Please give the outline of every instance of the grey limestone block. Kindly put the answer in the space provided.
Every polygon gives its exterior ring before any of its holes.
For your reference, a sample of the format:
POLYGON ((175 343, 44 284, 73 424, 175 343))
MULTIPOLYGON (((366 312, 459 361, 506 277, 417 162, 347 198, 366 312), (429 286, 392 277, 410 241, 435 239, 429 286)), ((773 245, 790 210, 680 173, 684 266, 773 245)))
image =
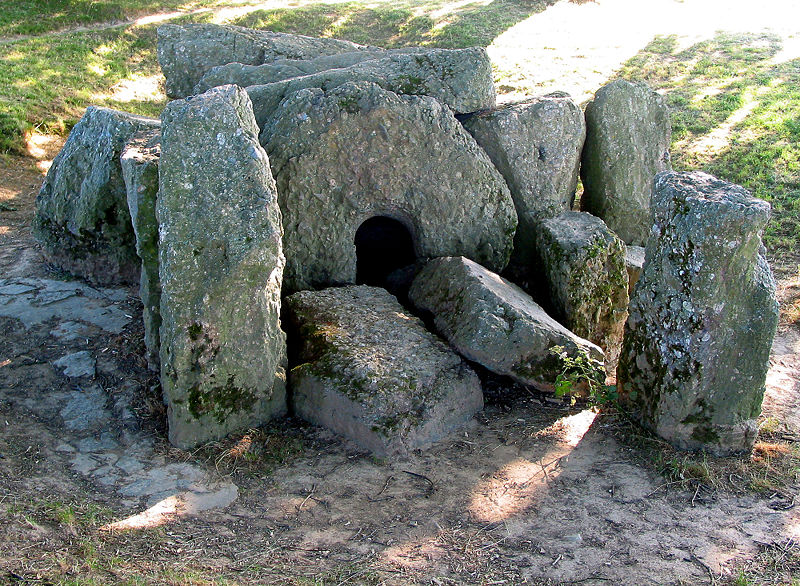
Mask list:
POLYGON ((375 216, 385 216, 403 223, 413 238, 417 258, 463 254, 499 271, 508 263, 516 222, 516 213, 507 186, 487 156, 446 107, 431 97, 400 96, 367 82, 345 84, 333 90, 308 89, 297 92, 282 104, 272 123, 263 129, 261 137, 268 150, 283 212, 287 265, 284 285, 288 292, 356 282, 356 255, 354 235, 363 222, 375 216))
POLYGON ((43 247, 46 258, 62 269, 100 285, 137 283, 139 279, 140 262, 136 253, 135 238, 127 203, 126 187, 123 179, 120 156, 124 146, 132 136, 141 130, 157 130, 160 121, 91 105, 71 132, 64 146, 53 161, 37 197, 33 233, 43 247))
POLYGON ((153 370, 158 370, 160 344, 159 340, 160 316, 160 285, 158 267, 158 224, 156 216, 156 204, 159 184, 158 165, 160 154, 160 130, 139 131, 127 143, 120 159, 127 195, 128 206, 136 239, 136 251, 141 260, 140 295, 143 305, 144 334, 148 366, 153 370))
POLYGON ((555 381, 563 366, 561 359, 552 351, 558 345, 573 358, 582 352, 589 359, 598 376, 603 376, 603 352, 598 346, 574 334, 551 317, 519 287, 463 256, 432 259, 417 275, 409 292, 409 299, 419 309, 431 313, 438 333, 465 357, 494 372, 546 391, 553 391, 555 381))
POLYGON ((548 284, 550 299, 556 310, 556 318, 574 333, 595 343, 605 351, 606 367, 609 372, 614 372, 621 345, 624 326, 627 317, 628 293, 628 276, 625 263, 626 248, 624 244, 599 218, 584 212, 569 211, 538 222, 535 238, 539 261, 537 265, 543 273, 548 284))
POLYGON ((646 260, 630 304, 618 374, 620 394, 644 425, 680 449, 702 450, 721 455, 751 450, 757 431, 756 419, 760 413, 769 355, 778 320, 775 286, 760 237, 771 211, 768 203, 752 197, 748 190, 702 173, 662 173, 655 178, 653 193, 654 228, 646 249, 646 260))
POLYGON ((616 80, 599 89, 585 111, 587 130, 581 165, 581 175, 584 191, 581 201, 581 209, 599 217, 627 244, 644 245, 649 235, 651 226, 650 198, 653 179, 658 172, 671 170, 669 150, 671 138, 671 125, 668 107, 661 96, 644 85, 630 83, 624 80, 616 80))
POLYGON ((395 54, 420 53, 427 50, 422 48, 382 49, 370 48, 363 50, 322 56, 310 59, 281 59, 260 65, 249 65, 241 63, 230 63, 214 67, 207 71, 195 87, 193 93, 201 93, 212 87, 228 84, 234 84, 244 87, 273 83, 295 77, 300 77, 330 70, 347 68, 360 63, 388 57, 395 54))
POLYGON ((534 258, 536 221, 555 216, 572 208, 575 196, 581 154, 586 133, 583 112, 567 95, 548 95, 474 114, 463 120, 463 124, 489 156, 508 184, 519 218, 519 226, 515 236, 512 263, 521 266, 529 264, 534 258))
POLYGON ((348 41, 332 39, 321 39, 298 35, 250 29, 236 26, 209 24, 168 24, 158 27, 157 57, 166 81, 166 92, 169 98, 183 98, 192 94, 195 86, 207 71, 213 67, 233 63, 256 65, 272 62, 279 59, 291 59, 304 60, 326 55, 364 50, 368 48, 348 41))
POLYGON ((281 217, 267 155, 257 141, 258 132, 247 93, 235 86, 221 86, 198 96, 169 103, 162 116, 162 134, 157 213, 159 224, 159 274, 161 285, 161 382, 168 408, 169 439, 175 445, 184 449, 259 424, 285 411, 286 338, 280 326, 281 283, 284 264, 281 217))
POLYGON ((421 320, 408 313, 391 294, 379 288, 362 285, 296 293, 286 299, 289 326, 300 347, 298 363, 290 372, 293 410, 297 415, 311 422, 328 428, 380 456, 404 453, 412 449, 425 447, 462 425, 484 406, 480 380, 469 366, 442 341, 426 330, 421 320))
POLYGON ((257 121, 262 128, 268 126, 282 100, 302 89, 319 88, 327 91, 351 82, 370 82, 396 94, 428 96, 433 97, 456 113, 468 113, 494 106, 496 97, 492 76, 491 63, 485 49, 481 48, 463 49, 435 49, 419 54, 397 53, 382 59, 361 62, 347 68, 330 70, 268 84, 252 86, 247 88, 252 101, 257 121))

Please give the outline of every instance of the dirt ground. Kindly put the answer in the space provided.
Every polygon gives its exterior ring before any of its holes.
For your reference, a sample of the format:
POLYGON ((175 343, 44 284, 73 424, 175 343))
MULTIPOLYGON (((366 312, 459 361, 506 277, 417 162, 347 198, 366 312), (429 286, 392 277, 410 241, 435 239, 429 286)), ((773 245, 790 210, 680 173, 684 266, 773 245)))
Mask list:
POLYGON ((797 266, 776 266, 783 317, 773 349, 764 408, 764 438, 751 461, 683 459, 634 429, 619 417, 573 408, 518 387, 487 379, 487 406, 462 432, 402 460, 380 461, 321 430, 288 419, 191 453, 171 448, 166 441, 157 380, 144 363, 140 309, 135 290, 97 290, 75 282, 48 267, 30 233, 35 197, 46 165, 61 145, 58 140, 42 141, 34 157, 0 157, 0 527, 0 583, 160 583, 183 584, 249 583, 412 584, 729 584, 754 564, 765 583, 790 583, 800 568, 773 560, 796 559, 800 527, 797 482, 767 490, 765 459, 787 457, 800 433, 800 327, 793 312, 800 296, 797 266), (68 377, 54 361, 86 352, 92 361, 87 374, 68 377))

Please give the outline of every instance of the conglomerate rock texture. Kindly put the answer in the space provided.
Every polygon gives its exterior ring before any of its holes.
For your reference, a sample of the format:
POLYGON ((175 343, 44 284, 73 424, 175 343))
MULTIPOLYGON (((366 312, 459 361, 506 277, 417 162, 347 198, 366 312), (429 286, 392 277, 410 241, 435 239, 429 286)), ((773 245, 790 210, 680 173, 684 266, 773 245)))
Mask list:
POLYGON ((747 190, 702 173, 664 173, 657 175, 653 192, 654 230, 647 245, 645 265, 630 304, 618 374, 620 392, 644 425, 681 449, 701 449, 720 455, 750 450, 755 439, 770 351, 778 320, 775 284, 764 256, 761 233, 770 215, 769 203, 753 198, 747 190))
POLYGON ((294 413, 309 421, 329 428, 379 455, 392 454, 426 446, 467 421, 484 406, 479 378, 469 366, 442 341, 426 330, 421 320, 410 314, 385 290, 365 285, 295 293, 286 299, 290 326, 301 343, 297 366, 293 367, 290 376, 294 413))
POLYGON ((263 128, 261 138, 269 153, 283 215, 287 263, 284 286, 289 292, 337 284, 354 284, 357 275, 354 236, 363 222, 378 215, 396 219, 409 230, 418 257, 464 255, 499 271, 508 263, 517 218, 506 183, 486 155, 446 107, 431 97, 400 96, 367 82, 347 84, 327 92, 320 89, 301 90, 282 103, 271 124, 263 128))
POLYGON ((661 96, 647 87, 622 80, 616 80, 599 89, 585 111, 587 130, 580 172, 584 188, 580 208, 599 217, 627 244, 644 245, 650 233, 651 225, 650 199, 653 179, 657 173, 671 169, 669 150, 671 138, 671 125, 668 107, 661 96))
POLYGON ((160 225, 159 270, 161 285, 161 380, 168 408, 170 442, 184 449, 263 422, 285 411, 285 336, 279 324, 283 264, 281 216, 268 158, 256 139, 258 132, 247 93, 235 86, 222 86, 199 96, 170 103, 162 115, 162 152, 159 167, 160 179, 157 212, 160 225))
POLYGON ((433 315, 435 327, 462 355, 494 372, 547 391, 552 391, 558 374, 563 370, 562 361, 553 350, 558 346, 573 357, 582 352, 600 376, 603 371, 603 351, 592 343, 577 336, 553 319, 520 288, 463 256, 432 259, 417 275, 409 292, 409 298, 416 307, 433 315))
POLYGON ((37 206, 33 229, 34 235, 43 246, 47 260, 65 270, 97 284, 138 283, 141 262, 136 254, 135 237, 128 208, 126 190, 119 158, 126 142, 140 130, 159 128, 160 121, 91 105, 71 132, 64 146, 53 161, 36 200, 37 206))

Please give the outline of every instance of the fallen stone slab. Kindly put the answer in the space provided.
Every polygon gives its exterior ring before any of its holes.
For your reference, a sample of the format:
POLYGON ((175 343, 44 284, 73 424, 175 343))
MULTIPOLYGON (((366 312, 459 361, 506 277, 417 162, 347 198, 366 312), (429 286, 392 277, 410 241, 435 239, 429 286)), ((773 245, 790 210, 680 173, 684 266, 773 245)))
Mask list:
POLYGON ((147 363, 152 370, 158 370, 159 341, 160 315, 160 284, 158 272, 158 222, 156 216, 156 203, 159 183, 158 162, 160 155, 160 130, 151 130, 137 132, 126 145, 120 160, 127 196, 127 202, 136 239, 136 251, 141 260, 140 295, 143 305, 144 338, 147 351, 147 363))
POLYGON ((352 286, 296 293, 286 299, 290 326, 299 346, 298 365, 292 368, 290 378, 294 413, 308 421, 326 427, 378 455, 389 455, 423 447, 439 439, 467 421, 484 406, 479 378, 447 345, 426 330, 421 320, 411 315, 386 291, 377 287, 352 286))
POLYGON ((479 112, 462 121, 465 127, 487 153, 508 184, 517 212, 519 224, 514 241, 513 263, 524 267, 534 260, 535 221, 555 216, 571 209, 575 196, 581 152, 586 134, 583 112, 567 95, 553 94, 503 106, 497 109, 479 112))
POLYGON ((651 228, 650 198, 653 179, 657 173, 671 169, 669 150, 671 138, 671 127, 669 109, 661 96, 644 85, 634 84, 624 80, 616 80, 599 89, 585 111, 587 130, 581 165, 581 174, 584 190, 581 200, 581 209, 600 217, 626 244, 645 245, 651 228))
POLYGON ((159 121, 105 108, 90 106, 71 132, 63 148, 54 159, 37 197, 33 234, 42 245, 47 260, 70 273, 101 285, 138 283, 140 264, 135 248, 135 238, 127 205, 126 192, 119 157, 127 141, 140 130, 158 128, 159 121))
POLYGON ((657 175, 653 193, 654 229, 647 246, 645 264, 630 304, 618 374, 620 394, 644 426, 681 449, 704 450, 720 456, 750 450, 757 434, 756 418, 760 415, 769 355, 778 320, 775 286, 760 237, 770 215, 770 204, 752 197, 748 190, 702 173, 662 173, 657 175))
POLYGON ((356 232, 364 222, 380 215, 398 221, 409 230, 417 258, 463 254, 499 271, 508 263, 517 216, 505 182, 487 156, 446 107, 431 97, 400 96, 368 82, 346 84, 327 92, 320 89, 300 90, 282 104, 272 123, 263 129, 261 138, 267 146, 283 212, 287 264, 284 285, 288 292, 357 282, 356 232))
POLYGON ((363 50, 324 56, 306 60, 292 59, 281 59, 261 65, 248 65, 240 63, 230 63, 214 67, 207 71, 195 87, 193 93, 201 93, 219 85, 234 84, 244 87, 267 84, 335 69, 343 69, 367 61, 384 58, 397 54, 411 54, 420 53, 427 50, 422 48, 382 49, 371 48, 363 50))
POLYGON ((462 355, 494 372, 546 391, 552 391, 558 374, 562 371, 562 360, 551 350, 560 345, 568 355, 575 357, 580 353, 589 359, 599 377, 603 377, 603 351, 596 345, 575 335, 552 318, 519 287, 472 261, 462 257, 434 258, 417 275, 409 292, 409 298, 416 307, 432 314, 437 331, 462 355))
POLYGON ((280 300, 283 265, 281 214, 267 156, 257 141, 258 130, 246 92, 235 86, 222 86, 190 99, 170 102, 162 115, 162 135, 157 212, 159 223, 159 276, 161 284, 161 382, 167 404, 170 442, 179 447, 188 448, 261 423, 285 411, 285 337, 280 328, 280 300))
POLYGON ((209 24, 188 24, 184 25, 166 24, 157 29, 158 39, 157 52, 159 64, 166 79, 166 92, 169 98, 183 98, 192 94, 192 90, 207 71, 213 67, 231 63, 258 65, 284 58, 303 60, 327 55, 365 50, 369 48, 348 41, 314 38, 299 35, 250 29, 236 26, 209 24))
POLYGON ((257 122, 261 128, 268 124, 282 100, 302 89, 315 88, 330 90, 351 82, 370 82, 396 94, 427 96, 433 97, 457 113, 467 113, 493 107, 496 97, 492 76, 491 63, 484 48, 463 49, 435 49, 419 54, 395 54, 383 59, 362 62, 344 69, 336 69, 273 83, 248 87, 247 91, 252 101, 257 122))
POLYGON ((539 221, 536 226, 535 238, 538 261, 535 265, 547 281, 550 299, 555 309, 555 317, 572 332, 600 346, 605 352, 607 372, 614 373, 621 345, 628 304, 628 279, 625 262, 626 249, 624 244, 605 224, 600 218, 584 212, 567 211, 557 216, 539 221))

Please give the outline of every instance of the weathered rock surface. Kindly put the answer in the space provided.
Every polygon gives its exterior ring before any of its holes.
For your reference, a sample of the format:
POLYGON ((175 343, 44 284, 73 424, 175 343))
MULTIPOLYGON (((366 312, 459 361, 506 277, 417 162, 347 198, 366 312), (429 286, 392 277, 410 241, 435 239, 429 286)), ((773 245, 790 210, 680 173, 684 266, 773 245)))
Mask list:
POLYGON ((302 89, 315 88, 330 90, 350 82, 370 82, 397 94, 431 96, 457 113, 468 113, 494 106, 496 97, 492 77, 491 63, 484 48, 454 49, 435 49, 419 54, 395 54, 383 59, 362 62, 347 68, 327 71, 273 83, 248 87, 257 121, 262 128, 267 125, 283 99, 302 89))
POLYGON ((48 260, 63 269, 97 284, 134 283, 139 279, 140 262, 135 249, 135 238, 126 199, 126 191, 119 159, 126 142, 139 130, 158 129, 159 121, 99 107, 90 106, 70 134, 64 146, 52 163, 36 201, 37 208, 33 229, 34 235, 42 245, 48 260))
POLYGON ((462 355, 494 372, 543 390, 553 390, 553 385, 562 367, 561 360, 550 351, 556 346, 562 346, 568 354, 574 356, 579 352, 584 352, 594 361, 597 372, 602 373, 603 351, 592 343, 577 336, 553 319, 520 288, 463 256, 432 259, 416 277, 409 293, 409 298, 417 308, 433 313, 436 328, 462 355))
POLYGON ((625 262, 626 246, 600 219, 587 213, 570 211, 538 222, 535 234, 540 267, 548 284, 549 293, 559 321, 574 333, 593 342, 605 350, 606 369, 613 373, 619 353, 628 306, 628 280, 625 262))
POLYGON ((634 287, 641 275, 645 259, 645 251, 644 247, 630 245, 626 247, 625 263, 628 276, 628 286, 629 298, 633 293, 634 287))
POLYGON ((144 334, 148 365, 152 369, 157 370, 160 350, 159 331, 161 322, 160 311, 160 284, 158 270, 158 222, 156 216, 156 204, 159 180, 158 171, 158 162, 160 154, 160 131, 156 130, 141 131, 132 137, 125 147, 120 159, 123 176, 127 192, 127 200, 136 241, 136 251, 141 260, 140 295, 143 305, 144 334))
POLYGON ((362 62, 385 58, 395 54, 410 54, 423 52, 427 49, 419 48, 385 49, 370 48, 362 50, 323 56, 311 59, 281 59, 261 65, 248 65, 240 63, 230 63, 214 67, 207 71, 195 87, 193 93, 201 93, 212 87, 228 84, 234 84, 244 87, 267 84, 335 69, 347 68, 362 62))
POLYGON ((645 265, 631 302, 617 377, 622 398, 630 403, 643 424, 681 449, 702 449, 721 455, 750 449, 755 439, 770 351, 778 317, 774 281, 765 258, 760 236, 769 216, 769 203, 753 198, 747 190, 702 173, 666 173, 657 175, 653 192, 654 228, 647 246, 645 265))
POLYGON ((292 291, 356 282, 355 232, 366 219, 383 215, 399 221, 409 229, 418 258, 461 254, 501 271, 510 256, 517 216, 506 184, 485 154, 447 108, 431 97, 400 96, 367 82, 347 84, 327 92, 320 89, 301 90, 283 103, 272 124, 264 127, 261 137, 269 153, 283 211, 287 263, 284 287, 292 291))
POLYGON ((512 262, 524 266, 533 261, 535 228, 536 220, 555 216, 571 209, 574 200, 581 154, 586 133, 583 112, 568 96, 552 95, 532 99, 493 110, 476 113, 462 122, 486 153, 506 180, 513 198, 519 220, 519 226, 515 236, 512 262))
POLYGON ((267 156, 256 140, 258 131, 246 92, 234 86, 224 86, 195 97, 170 103, 162 115, 162 152, 159 165, 160 179, 157 212, 160 225, 159 270, 161 285, 161 377, 168 408, 170 442, 185 448, 261 422, 285 410, 285 338, 279 323, 281 278, 284 264, 280 210, 267 156))
POLYGON ((291 326, 300 340, 299 365, 292 367, 290 379, 295 414, 313 423, 329 428, 379 455, 397 453, 424 446, 440 438, 468 420, 484 406, 479 378, 469 366, 440 340, 426 330, 421 320, 407 313, 392 295, 379 287, 355 286, 296 293, 286 299, 291 326))
POLYGON ((191 95, 195 86, 207 71, 213 67, 230 63, 258 65, 284 58, 302 60, 327 55, 364 50, 368 47, 341 40, 313 38, 300 35, 257 30, 234 26, 209 24, 192 24, 180 25, 169 24, 158 27, 158 60, 166 80, 166 94, 172 98, 181 98, 191 95))
POLYGON ((580 208, 599 217, 627 244, 644 245, 649 235, 651 226, 650 199, 653 179, 657 173, 671 169, 669 150, 671 138, 671 126, 668 107, 661 96, 645 86, 618 79, 599 89, 593 101, 588 104, 585 111, 587 130, 581 165, 581 174, 584 190, 580 208))

